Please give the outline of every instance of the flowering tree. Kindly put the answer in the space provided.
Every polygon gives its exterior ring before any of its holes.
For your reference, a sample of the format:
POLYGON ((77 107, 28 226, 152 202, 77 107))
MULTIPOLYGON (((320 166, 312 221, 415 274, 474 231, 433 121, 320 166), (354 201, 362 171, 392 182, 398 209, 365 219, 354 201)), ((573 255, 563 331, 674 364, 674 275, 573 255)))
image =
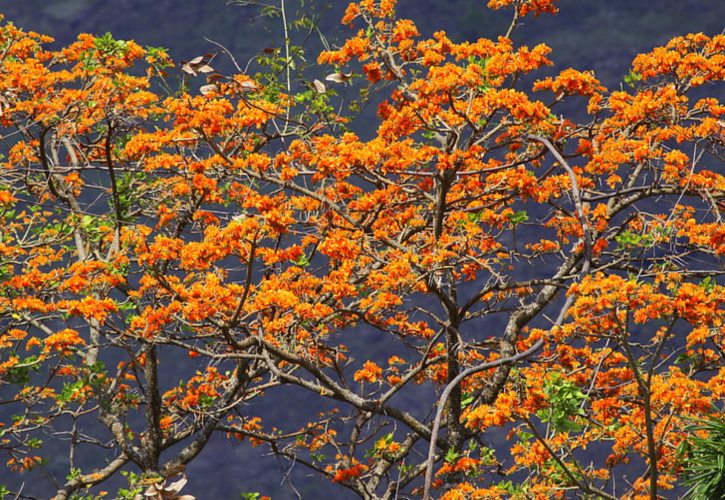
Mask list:
POLYGON ((635 58, 625 90, 607 91, 592 73, 569 69, 526 87, 523 77, 550 63, 548 46, 516 47, 510 37, 523 16, 556 12, 553 0, 491 0, 488 7, 512 9, 512 24, 502 37, 453 44, 442 32, 423 40, 412 21, 395 18, 395 0, 364 0, 348 6, 343 23, 359 28, 340 48, 321 53, 317 64, 330 68, 324 84, 290 63, 297 52, 288 45, 263 57, 267 73, 221 75, 211 67, 223 51, 173 65, 163 50, 89 34, 57 52, 44 47, 51 39, 4 23, 0 29, 0 108, 5 152, 0 179, 0 392, 5 413, 0 444, 10 479, 63 451, 68 468, 56 477, 56 499, 96 497, 105 481, 123 472, 132 484, 115 495, 173 497, 184 482, 163 486, 202 451, 214 432, 261 446, 365 498, 548 498, 565 496, 655 498, 684 484, 688 452, 706 437, 692 419, 718 416, 725 393, 722 258, 725 251, 723 151, 725 107, 715 97, 725 76, 725 36, 686 35, 635 58), (320 408, 304 426, 274 427, 248 409, 250 401, 271 399, 280 386, 293 387, 320 408), (344 85, 382 96, 375 133, 367 140, 352 132, 358 123, 340 107, 335 89, 344 85), (383 333, 385 355, 372 358, 370 346, 353 339, 367 329, 383 333), (586 109, 586 118, 577 122, 555 113, 564 100, 586 109), (184 75, 185 86, 177 93, 169 88, 172 70, 184 75), (96 467, 79 466, 88 455, 96 458, 96 467))

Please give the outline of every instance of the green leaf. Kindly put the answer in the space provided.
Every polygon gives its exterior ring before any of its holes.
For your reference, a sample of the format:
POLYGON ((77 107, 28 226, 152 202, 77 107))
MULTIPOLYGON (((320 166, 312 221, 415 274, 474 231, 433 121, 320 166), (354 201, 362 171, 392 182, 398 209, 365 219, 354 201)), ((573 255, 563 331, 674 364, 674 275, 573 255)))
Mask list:
POLYGON ((716 284, 715 280, 710 276, 706 276, 708 277, 704 278, 700 285, 705 291, 707 293, 712 293, 715 288, 716 284))
POLYGON ((467 216, 468 221, 474 223, 478 223, 482 220, 483 212, 474 212, 472 213, 468 213, 467 216))
POLYGON ((72 383, 65 384, 61 392, 57 398, 59 402, 66 403, 70 401, 75 395, 83 386, 84 384, 83 380, 80 379, 72 383))
POLYGON ((558 374, 548 379, 544 385, 544 391, 547 396, 549 407, 538 411, 537 416, 544 422, 550 423, 556 430, 564 432, 581 430, 581 425, 574 420, 577 417, 585 414, 582 408, 582 404, 588 397, 572 382, 565 379, 558 374))
POLYGON ((516 226, 515 225, 527 222, 529 220, 528 215, 526 211, 518 211, 513 214, 509 214, 507 217, 512 226, 516 226))
POLYGON ((685 485, 691 487, 684 497, 693 500, 706 500, 720 498, 725 498, 725 421, 720 417, 711 417, 703 420, 696 420, 694 424, 686 428, 691 437, 678 448, 678 454, 685 473, 685 485))
POLYGON ((71 468, 69 473, 66 477, 67 482, 68 481, 72 481, 80 477, 82 472, 81 473, 81 469, 77 468, 71 468))
POLYGON ((308 258, 305 254, 301 254, 296 260, 292 261, 297 265, 301 267, 305 267, 309 265, 310 263, 309 259, 308 258))
POLYGON ((280 10, 277 6, 267 5, 262 8, 260 12, 261 15, 264 16, 272 18, 273 17, 278 17, 280 14, 280 10))
POLYGON ((630 71, 628 75, 624 78, 625 83, 633 87, 635 83, 642 80, 642 75, 633 71, 630 71))
POLYGON ((241 494, 240 492, 240 497, 244 500, 258 500, 261 496, 262 495, 258 492, 242 492, 241 494))
POLYGON ((9 382, 17 384, 27 384, 30 380, 30 374, 39 370, 39 363, 37 363, 37 356, 30 356, 20 360, 18 364, 6 372, 5 379, 9 382))
POLYGON ((447 452, 444 458, 444 461, 449 464, 455 462, 460 456, 460 454, 452 448, 447 451, 447 452))
POLYGON ((461 408, 464 408, 471 404, 474 400, 475 399, 473 395, 465 395, 461 400, 461 408))

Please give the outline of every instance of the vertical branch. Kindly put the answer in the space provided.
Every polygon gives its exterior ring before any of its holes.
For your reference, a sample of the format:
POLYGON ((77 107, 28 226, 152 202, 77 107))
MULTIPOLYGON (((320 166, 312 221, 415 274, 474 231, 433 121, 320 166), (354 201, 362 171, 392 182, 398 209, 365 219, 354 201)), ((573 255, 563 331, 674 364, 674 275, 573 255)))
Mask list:
POLYGON ((629 344, 623 339, 621 343, 629 364, 633 372, 642 401, 645 420, 645 428, 647 443, 649 467, 649 495, 651 500, 657 500, 658 480, 658 471, 656 443, 654 433, 654 422, 652 416, 650 381, 650 376, 645 380, 642 376, 629 344))
POLYGON ((104 147, 105 153, 105 159, 109 173, 114 211, 116 220, 115 222, 114 239, 109 252, 112 253, 119 249, 120 241, 120 233, 122 221, 122 212, 115 173, 113 165, 112 150, 112 131, 113 133, 112 123, 109 121, 104 147))
POLYGON ((434 219, 434 236, 436 240, 439 240, 442 234, 445 219, 446 203, 447 196, 453 176, 453 175, 450 171, 446 171, 439 177, 439 181, 436 196, 434 219))
MULTIPOLYGON (((460 321, 458 309, 456 289, 449 269, 442 269, 437 271, 431 276, 432 286, 437 289, 437 295, 442 299, 448 318, 448 324, 445 329, 446 337, 446 353, 447 380, 449 384, 460 374, 460 364, 458 358, 461 341, 459 331, 460 321)), ((447 196, 455 176, 454 171, 448 170, 440 175, 436 194, 435 207, 433 218, 435 240, 439 241, 443 233, 445 222, 447 203, 447 196)), ((460 427, 461 405, 461 387, 455 384, 451 388, 445 404, 450 446, 456 450, 460 445, 461 437, 460 427)))
POLYGON ((70 432, 71 436, 71 440, 69 452, 69 470, 72 472, 75 467, 76 462, 75 459, 76 449, 78 442, 78 433, 77 422, 78 418, 76 414, 72 414, 73 424, 70 432))
POLYGON ((144 369, 147 386, 147 398, 146 419, 147 431, 145 465, 155 471, 158 467, 161 449, 160 414, 162 405, 158 382, 158 358, 156 346, 151 344, 146 352, 146 357, 144 369))
MULTIPOLYGON (((286 13, 285 0, 280 0, 280 6, 284 37, 285 59, 286 81, 286 87, 288 95, 291 95, 291 70, 290 47, 289 29, 288 26, 286 13)), ((288 104, 286 111, 285 121, 282 133, 283 136, 286 135, 289 124, 290 108, 288 104)))
MULTIPOLYGON (((54 196, 65 203, 73 215, 80 216, 82 211, 77 201, 72 195, 65 192, 62 179, 56 174, 52 170, 46 150, 47 135, 51 129, 43 129, 40 133, 38 139, 39 143, 38 150, 42 167, 46 175, 49 189, 54 196)), ((74 225, 73 232, 78 261, 84 261, 87 254, 85 247, 85 242, 79 227, 74 225)))
MULTIPOLYGON (((457 451, 461 444, 462 437, 460 420, 461 416, 461 408, 462 392, 459 384, 453 385, 448 398, 446 416, 448 432, 448 438, 451 448, 457 451)), ((460 346, 460 338, 457 327, 449 326, 446 328, 447 350, 446 354, 447 372, 447 380, 448 384, 452 383, 460 373, 460 364, 458 359, 458 355, 460 346)))
POLYGON ((506 32, 504 35, 504 38, 510 38, 514 30, 515 30, 519 23, 520 14, 519 13, 519 8, 518 6, 513 9, 514 13, 512 19, 506 32))

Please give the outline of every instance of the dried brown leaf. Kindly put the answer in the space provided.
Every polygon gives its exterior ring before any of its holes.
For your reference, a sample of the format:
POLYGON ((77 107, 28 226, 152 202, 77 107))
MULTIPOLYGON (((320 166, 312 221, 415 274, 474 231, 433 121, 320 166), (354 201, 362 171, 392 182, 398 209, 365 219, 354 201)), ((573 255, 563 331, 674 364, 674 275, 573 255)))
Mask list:
POLYGON ((326 91, 326 87, 324 83, 317 79, 316 78, 313 82, 313 83, 315 90, 319 93, 325 93, 326 91))
POLYGON ((215 84, 208 84, 200 87, 200 94, 205 95, 216 92, 219 92, 219 87, 215 84))

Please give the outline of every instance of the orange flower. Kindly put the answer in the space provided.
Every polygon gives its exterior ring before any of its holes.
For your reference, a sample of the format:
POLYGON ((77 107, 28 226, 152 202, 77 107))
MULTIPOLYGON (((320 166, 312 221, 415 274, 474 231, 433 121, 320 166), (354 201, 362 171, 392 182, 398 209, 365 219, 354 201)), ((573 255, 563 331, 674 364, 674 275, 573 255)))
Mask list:
POLYGON ((378 381, 382 375, 382 369, 378 365, 371 361, 367 361, 363 364, 363 368, 355 372, 353 379, 357 382, 365 382, 374 383, 378 381))
POLYGON ((337 483, 342 482, 347 482, 354 478, 360 477, 368 468, 366 465, 360 463, 356 463, 350 467, 337 469, 333 477, 332 481, 337 483))
POLYGON ((44 345, 43 352, 47 353, 52 351, 61 352, 65 354, 72 352, 72 347, 81 346, 86 344, 85 340, 81 338, 78 332, 72 329, 65 329, 48 336, 43 342, 44 345))

